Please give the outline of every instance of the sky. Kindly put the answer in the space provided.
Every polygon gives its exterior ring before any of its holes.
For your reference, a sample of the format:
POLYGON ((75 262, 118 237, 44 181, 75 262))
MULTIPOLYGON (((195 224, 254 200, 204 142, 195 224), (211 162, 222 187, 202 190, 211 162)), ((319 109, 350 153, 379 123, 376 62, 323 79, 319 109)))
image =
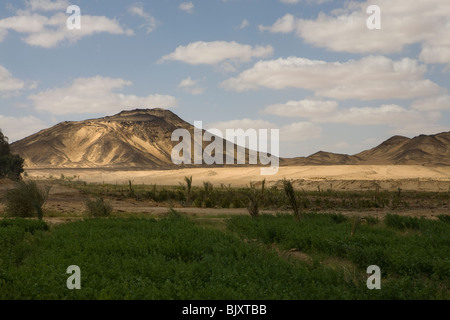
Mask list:
POLYGON ((160 107, 169 109, 188 122, 203 121, 203 129, 280 129, 280 157, 306 156, 321 150, 338 153, 354 154, 373 147, 394 135, 412 137, 422 134, 434 134, 450 130, 450 0, 347 1, 313 0, 196 0, 188 1, 166 0, 144 1, 102 0, 0 0, 0 129, 13 142, 63 121, 76 121, 113 115, 123 110, 160 107), (75 28, 74 10, 66 11, 71 4, 80 8, 80 29, 75 28), (368 10, 375 4, 380 11, 368 10))

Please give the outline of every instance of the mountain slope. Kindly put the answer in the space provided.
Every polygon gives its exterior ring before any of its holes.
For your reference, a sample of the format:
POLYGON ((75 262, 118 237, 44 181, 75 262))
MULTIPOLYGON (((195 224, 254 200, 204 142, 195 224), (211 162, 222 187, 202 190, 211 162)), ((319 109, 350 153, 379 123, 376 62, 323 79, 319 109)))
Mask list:
POLYGON ((353 155, 338 154, 321 151, 307 157, 303 157, 288 159, 282 159, 281 164, 284 165, 379 165, 450 165, 450 132, 443 132, 443 133, 432 135, 421 135, 411 139, 403 136, 393 136, 376 147, 353 155))
MULTIPOLYGON (((171 157, 172 148, 179 142, 171 142, 171 135, 175 129, 187 129, 191 135, 191 143, 193 147, 194 127, 180 118, 171 111, 162 109, 137 109, 129 111, 123 111, 117 115, 96 119, 74 122, 64 122, 34 134, 11 145, 12 152, 24 157, 26 168, 78 168, 157 169, 178 168, 173 163, 171 157)), ((280 158, 280 166, 297 165, 410 165, 450 165, 450 131, 433 135, 422 135, 412 138, 397 136, 392 137, 376 147, 354 155, 338 154, 320 151, 307 157, 287 158, 280 158)), ((246 164, 250 154, 246 148, 246 164)), ((202 142, 203 149, 211 142, 202 142)), ((235 145, 234 159, 237 157, 235 145)), ((217 154, 224 159, 224 154, 217 154)))
POLYGON ((52 168, 56 167, 67 168, 108 167, 137 167, 166 168, 172 165, 171 156, 172 147, 171 136, 172 132, 178 128, 183 128, 193 132, 193 126, 181 119, 170 111, 161 109, 142 110, 138 109, 131 111, 124 111, 114 116, 75 122, 64 122, 16 142, 11 145, 12 150, 23 157, 27 167, 52 168))

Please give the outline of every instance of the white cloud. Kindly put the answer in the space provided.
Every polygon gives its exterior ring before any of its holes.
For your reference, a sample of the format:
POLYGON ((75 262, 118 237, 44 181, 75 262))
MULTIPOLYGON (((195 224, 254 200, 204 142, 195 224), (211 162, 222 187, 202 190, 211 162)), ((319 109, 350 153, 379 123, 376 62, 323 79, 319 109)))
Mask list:
MULTIPOLYGON (((321 4, 326 2, 333 1, 331 0, 307 0, 306 2, 309 4, 321 4)), ((303 0, 278 0, 282 3, 289 4, 297 4, 301 2, 303 0)))
POLYGON ((297 123, 292 123, 284 126, 280 128, 280 141, 304 141, 321 137, 322 129, 318 126, 310 122, 295 122, 297 123))
POLYGON ((26 86, 25 85, 24 81, 14 78, 10 72, 7 69, 0 65, 0 95, 7 95, 11 93, 22 89, 26 86))
POLYGON ((394 104, 389 105, 382 105, 379 107, 355 107, 341 110, 325 116, 313 118, 315 122, 338 123, 343 123, 355 125, 387 125, 395 127, 405 124, 420 123, 426 122, 428 123, 436 121, 439 116, 438 114, 426 114, 413 110, 408 109, 394 104))
POLYGON ((413 44, 419 44, 423 47, 419 58, 426 63, 450 63, 450 22, 448 18, 450 14, 450 2, 446 0, 417 0, 413 2, 409 0, 379 0, 375 3, 381 8, 381 30, 370 30, 365 26, 369 16, 366 12, 367 7, 374 2, 370 0, 363 2, 351 1, 343 3, 343 8, 335 10, 328 14, 321 13, 313 20, 294 18, 288 15, 280 19, 272 27, 262 27, 266 30, 273 32, 286 32, 293 31, 306 42, 319 47, 324 47, 332 51, 358 53, 381 53, 385 54, 401 52, 407 46, 413 44), (280 25, 284 21, 289 28, 281 28, 280 25))
POLYGON ((205 93, 203 92, 206 90, 198 85, 198 80, 192 80, 191 77, 189 77, 181 81, 178 87, 184 90, 184 91, 193 95, 197 95, 205 93))
POLYGON ((184 2, 179 5, 179 9, 188 13, 193 13, 194 9, 194 4, 191 2, 184 2))
POLYGON ((11 30, 25 35, 25 37, 21 39, 28 44, 34 46, 38 46, 46 48, 52 48, 64 41, 71 43, 75 43, 83 37, 100 33, 106 33, 120 35, 132 35, 134 31, 122 27, 115 19, 110 19, 104 16, 99 16, 81 15, 81 29, 68 30, 66 23, 69 16, 62 12, 56 13, 49 17, 29 10, 51 11, 55 10, 64 2, 32 1, 29 5, 30 9, 26 10, 18 10, 15 16, 8 17, 0 20, 0 41, 4 40, 7 32, 11 30))
POLYGON ((270 114, 283 117, 293 117, 308 118, 312 118, 329 114, 333 112, 337 111, 338 105, 337 101, 329 101, 311 100, 305 99, 307 100, 293 101, 289 101, 283 104, 277 104, 271 105, 265 108, 263 112, 265 114, 270 114))
POLYGON ((218 129, 225 135, 227 129, 241 129, 245 130, 252 129, 256 130, 263 129, 271 130, 272 129, 280 129, 280 141, 304 141, 320 137, 322 130, 321 128, 314 124, 309 122, 299 122, 293 123, 280 127, 268 121, 258 119, 258 120, 245 118, 235 120, 213 123, 207 126, 207 129, 218 129))
POLYGON ((249 62, 253 58, 262 58, 270 56, 273 54, 273 47, 269 45, 264 47, 262 46, 257 46, 253 47, 249 45, 245 45, 234 42, 219 41, 207 42, 200 41, 187 44, 186 46, 180 46, 175 49, 175 51, 162 57, 159 62, 161 63, 165 61, 172 60, 180 61, 195 65, 204 64, 215 65, 224 62, 231 62, 235 63, 242 62, 249 62))
POLYGON ((0 115, 0 128, 5 136, 9 138, 10 143, 28 136, 37 132, 47 127, 47 125, 41 120, 33 116, 17 117, 6 116, 0 115))
POLYGON ((133 83, 119 78, 109 78, 97 76, 90 78, 81 78, 75 79, 69 87, 50 89, 28 97, 34 102, 34 107, 40 111, 46 111, 56 115, 69 114, 96 113, 109 113, 118 112, 127 109, 140 107, 151 108, 157 107, 164 108, 176 107, 178 101, 172 96, 156 94, 150 95, 146 97, 140 97, 133 95, 127 95, 114 92, 133 83))
POLYGON ((260 31, 269 31, 273 33, 289 33, 294 31, 296 27, 297 23, 297 19, 291 14, 286 14, 286 15, 276 21, 273 25, 268 27, 260 25, 259 27, 260 31))
POLYGON ((359 99, 363 100, 384 99, 405 99, 435 95, 445 90, 428 79, 422 79, 426 71, 426 65, 421 65, 415 60, 407 58, 398 61, 394 61, 382 56, 369 56, 358 60, 350 60, 344 63, 319 61, 296 57, 282 58, 275 60, 259 61, 251 68, 244 71, 236 77, 222 82, 222 86, 229 90, 242 91, 259 89, 260 87, 275 89, 300 88, 314 91, 316 96, 338 99, 359 99))
MULTIPOLYGON (((445 128, 445 126, 441 126, 435 123, 441 118, 441 113, 433 111, 437 109, 428 108, 422 111, 405 108, 401 106, 393 104, 376 107, 355 107, 344 109, 338 109, 336 101, 324 101, 303 100, 299 101, 290 101, 284 104, 277 104, 269 106, 263 110, 263 113, 276 115, 282 117, 291 117, 306 118, 311 124, 324 123, 336 123, 353 125, 358 126, 381 125, 385 125, 392 128, 391 131, 397 134, 406 133, 431 133, 436 132, 437 128, 445 128), (423 130, 428 127, 429 129, 423 130)), ((442 99, 448 99, 448 96, 443 96, 442 99)))
POLYGON ((243 29, 249 26, 250 24, 248 20, 247 19, 243 19, 243 21, 242 21, 240 26, 239 29, 243 29))
POLYGON ((30 1, 26 1, 26 6, 32 11, 49 11, 66 10, 66 9, 70 4, 68 0, 58 0, 54 1, 48 0, 28 0, 30 1))
POLYGON ((423 111, 431 111, 446 110, 450 110, 450 95, 442 95, 434 97, 433 97, 416 101, 415 101, 411 104, 411 108, 416 110, 423 111))
POLYGON ((132 15, 136 15, 143 18, 146 22, 140 27, 145 27, 147 31, 147 33, 151 33, 156 27, 157 26, 157 22, 155 18, 150 14, 144 11, 143 4, 139 3, 129 7, 128 12, 132 15))

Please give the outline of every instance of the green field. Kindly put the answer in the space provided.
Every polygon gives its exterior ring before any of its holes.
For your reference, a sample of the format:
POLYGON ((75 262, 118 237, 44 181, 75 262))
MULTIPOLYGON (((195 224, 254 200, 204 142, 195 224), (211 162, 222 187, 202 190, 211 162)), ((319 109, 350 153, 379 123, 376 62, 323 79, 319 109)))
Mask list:
POLYGON ((218 219, 198 219, 185 217, 172 210, 167 216, 159 219, 114 218, 102 219, 90 219, 50 227, 42 221, 18 219, 0 220, 0 299, 279 299, 450 299, 450 225, 448 216, 442 216, 437 221, 388 215, 383 222, 370 218, 357 227, 352 237, 353 221, 341 215, 306 213, 301 221, 295 221, 291 215, 263 216, 253 219, 248 216, 240 216, 218 219), (378 265, 382 271, 381 290, 369 290, 365 284, 369 275, 365 272, 369 265, 378 265), (72 264, 81 268, 81 290, 69 290, 66 285, 67 277, 66 270, 72 264), (301 251, 304 258, 300 258, 290 252, 294 248, 301 251))

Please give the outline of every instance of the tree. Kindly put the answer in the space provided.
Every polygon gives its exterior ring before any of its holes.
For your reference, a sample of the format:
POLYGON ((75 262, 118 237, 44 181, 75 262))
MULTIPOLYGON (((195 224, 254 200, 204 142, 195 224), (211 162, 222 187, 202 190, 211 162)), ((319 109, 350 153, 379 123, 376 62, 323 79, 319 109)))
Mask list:
POLYGON ((39 220, 42 220, 43 214, 43 207, 48 197, 50 187, 39 187, 35 181, 19 181, 14 189, 7 190, 2 200, 6 206, 6 211, 9 216, 20 217, 30 217, 37 216, 39 220))
POLYGON ((0 128, 0 178, 4 178, 6 177, 15 180, 21 180, 21 175, 24 171, 23 167, 24 159, 17 155, 11 153, 9 142, 7 138, 2 132, 0 128))

